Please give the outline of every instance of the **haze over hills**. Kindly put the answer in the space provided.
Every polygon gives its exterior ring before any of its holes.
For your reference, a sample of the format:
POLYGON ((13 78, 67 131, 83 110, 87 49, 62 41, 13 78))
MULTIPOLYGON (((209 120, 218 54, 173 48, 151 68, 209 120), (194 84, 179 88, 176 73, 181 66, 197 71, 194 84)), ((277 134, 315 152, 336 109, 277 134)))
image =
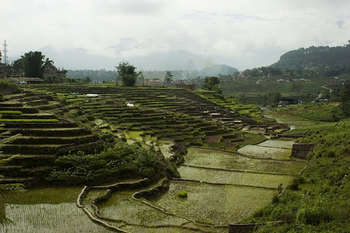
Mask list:
POLYGON ((200 71, 200 76, 209 76, 226 75, 232 75, 239 72, 239 70, 233 67, 227 65, 221 64, 223 65, 216 65, 210 66, 205 68, 200 71))
MULTIPOLYGON (((226 65, 212 65, 200 70, 170 70, 174 76, 173 78, 176 80, 185 80, 194 78, 199 77, 216 76, 225 75, 233 75, 239 72, 236 68, 226 65)), ((67 76, 71 78, 82 78, 89 77, 95 81, 108 81, 115 80, 116 75, 115 71, 102 69, 100 70, 91 70, 88 69, 84 70, 68 70, 67 76)), ((166 71, 160 71, 158 70, 150 71, 142 71, 145 78, 148 79, 155 79, 155 78, 163 80, 165 75, 166 71)))
MULTIPOLYGON (((203 69, 220 63, 220 62, 204 55, 194 53, 184 50, 174 50, 150 53, 146 55, 142 55, 124 56, 120 55, 111 57, 93 54, 87 50, 79 48, 63 49, 59 50, 49 46, 40 49, 44 55, 54 60, 56 65, 71 70, 96 70, 101 69, 114 70, 117 64, 122 61, 127 61, 138 68, 138 70, 149 71, 185 70, 188 71, 199 71, 203 69)), ((225 73, 230 73, 229 69, 226 69, 225 73)), ((221 68, 215 68, 219 70, 221 68)))

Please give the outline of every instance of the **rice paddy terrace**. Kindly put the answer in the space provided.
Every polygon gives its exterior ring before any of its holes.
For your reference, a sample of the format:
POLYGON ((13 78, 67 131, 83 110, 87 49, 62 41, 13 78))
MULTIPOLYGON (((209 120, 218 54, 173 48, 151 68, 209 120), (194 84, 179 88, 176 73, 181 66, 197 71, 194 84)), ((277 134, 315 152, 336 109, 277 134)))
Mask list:
MULTIPOLYGON (((215 142, 222 142, 228 144, 242 140, 244 136, 240 130, 246 126, 253 126, 258 124, 255 121, 248 117, 223 106, 216 104, 189 91, 182 89, 149 88, 85 87, 77 86, 40 86, 41 90, 47 90, 48 94, 60 100, 64 100, 64 107, 62 111, 70 113, 70 117, 83 123, 94 122, 96 127, 110 129, 114 134, 129 132, 126 136, 144 140, 154 137, 159 140, 170 140, 176 142, 182 142, 186 144, 199 144, 206 143, 208 139, 215 142)), ((285 126, 273 123, 274 127, 269 127, 272 125, 258 125, 268 133, 278 128, 286 129, 285 126)))
POLYGON ((100 143, 97 136, 92 134, 90 130, 80 127, 75 123, 61 118, 54 114, 51 110, 56 108, 61 104, 48 95, 35 94, 30 92, 25 92, 20 94, 6 96, 0 104, 0 172, 5 178, 0 178, 0 183, 11 183, 16 182, 21 183, 34 182, 39 177, 44 175, 51 169, 51 165, 60 154, 76 151, 94 152, 99 147, 100 143))
POLYGON ((273 196, 281 192, 306 165, 306 161, 290 158, 292 141, 276 140, 266 140, 263 134, 271 135, 287 128, 283 125, 272 123, 259 124, 253 120, 230 109, 216 104, 193 93, 182 89, 97 87, 63 86, 40 85, 28 92, 17 95, 7 96, 1 106, 0 111, 8 111, 1 116, 2 162, 1 173, 18 179, 17 174, 28 179, 49 165, 45 161, 53 159, 70 150, 84 150, 88 152, 98 149, 98 134, 108 132, 117 137, 125 138, 129 143, 137 142, 145 146, 153 146, 159 148, 167 158, 171 156, 171 145, 180 143, 185 145, 188 150, 183 162, 178 168, 181 178, 163 179, 153 184, 144 179, 130 181, 104 186, 90 186, 83 189, 65 188, 34 189, 21 194, 14 195, 8 200, 5 209, 7 215, 14 223, 4 227, 7 232, 57 232, 48 226, 54 226, 62 232, 73 232, 78 229, 84 232, 227 232, 229 223, 240 222, 271 202, 273 196), (39 122, 21 122, 21 119, 37 119, 39 122), (27 214, 30 221, 24 221, 21 213, 27 214), (72 225, 67 224, 67 219, 72 219, 72 225), (51 217, 42 219, 44 213, 51 217), (255 134, 244 132, 248 129, 250 133, 255 130, 255 134), (91 224, 98 223, 103 226, 91 224))

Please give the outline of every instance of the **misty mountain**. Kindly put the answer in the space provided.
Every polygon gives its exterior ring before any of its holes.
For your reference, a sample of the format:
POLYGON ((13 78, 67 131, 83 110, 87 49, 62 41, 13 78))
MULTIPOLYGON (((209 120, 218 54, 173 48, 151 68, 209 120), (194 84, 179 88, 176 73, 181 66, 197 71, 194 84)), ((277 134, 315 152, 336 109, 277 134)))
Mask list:
POLYGON ((131 64, 137 67, 138 70, 155 70, 159 71, 174 70, 200 70, 204 68, 215 64, 212 60, 204 56, 183 50, 177 50, 151 53, 147 55, 139 56, 122 56, 120 55, 112 57, 94 54, 87 50, 79 48, 61 49, 56 49, 50 46, 40 49, 46 57, 48 57, 53 60, 58 67, 60 67, 71 70, 97 70, 101 69, 114 70, 117 64, 123 61, 127 61, 131 64))
POLYGON ((126 60, 137 67, 141 70, 149 70, 147 71, 154 70, 162 71, 171 70, 200 70, 208 66, 215 64, 212 60, 201 55, 192 53, 188 51, 182 50, 175 50, 173 51, 168 51, 152 53, 144 56, 139 56, 127 57, 126 60))
POLYGON ((203 69, 200 71, 200 75, 201 77, 212 76, 227 75, 231 75, 235 74, 239 72, 238 69, 235 68, 227 65, 214 65, 207 67, 203 69))

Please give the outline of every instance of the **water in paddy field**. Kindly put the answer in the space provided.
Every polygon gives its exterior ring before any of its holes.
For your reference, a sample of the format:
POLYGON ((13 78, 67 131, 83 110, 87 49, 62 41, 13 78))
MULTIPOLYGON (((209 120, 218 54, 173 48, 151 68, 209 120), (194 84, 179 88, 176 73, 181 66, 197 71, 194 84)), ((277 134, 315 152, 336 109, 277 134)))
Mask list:
POLYGON ((110 232, 98 225, 92 223, 82 211, 76 207, 75 201, 80 192, 80 188, 43 188, 41 189, 37 189, 25 191, 20 191, 7 196, 4 211, 9 223, 0 226, 0 232, 13 233, 31 233, 35 232, 52 233, 60 232, 65 233, 80 232, 99 233, 110 232))
MULTIPOLYGON (((227 232, 227 224, 239 222, 270 203, 280 184, 284 186, 288 185, 294 176, 305 166, 304 162, 290 160, 290 153, 292 142, 275 140, 269 140, 257 145, 250 145, 242 148, 239 154, 199 148, 189 148, 184 165, 179 168, 179 172, 185 180, 171 181, 169 190, 155 199, 134 200, 131 195, 136 191, 116 191, 109 200, 103 204, 99 205, 101 217, 109 224, 120 228, 128 232, 144 233, 148 232, 185 233, 200 229, 207 232, 227 232), (180 192, 185 192, 188 196, 184 198, 179 196, 180 192), (199 222, 206 224, 205 227, 194 223, 199 222)), ((0 211, 4 212, 10 223, 0 227, 0 232, 16 233, 21 232, 27 233, 38 232, 52 233, 57 232, 69 233, 74 232, 87 232, 96 233, 111 232, 101 226, 93 223, 75 203, 82 187, 75 188, 44 188, 18 192, 10 195, 0 211)), ((83 203, 91 210, 91 201, 105 192, 102 191, 93 191, 88 194, 83 203)), ((161 149, 167 150, 167 146, 161 149)))

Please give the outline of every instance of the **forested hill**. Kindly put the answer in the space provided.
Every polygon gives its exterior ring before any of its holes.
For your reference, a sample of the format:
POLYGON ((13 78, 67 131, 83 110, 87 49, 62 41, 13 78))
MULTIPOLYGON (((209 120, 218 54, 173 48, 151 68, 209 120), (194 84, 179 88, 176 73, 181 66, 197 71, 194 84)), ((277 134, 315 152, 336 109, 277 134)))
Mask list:
POLYGON ((281 56, 279 61, 272 66, 286 69, 295 69, 302 70, 300 69, 319 70, 323 70, 323 71, 336 69, 337 70, 350 71, 350 44, 343 46, 331 47, 327 46, 317 47, 301 48, 297 50, 290 51, 286 53, 281 56))

